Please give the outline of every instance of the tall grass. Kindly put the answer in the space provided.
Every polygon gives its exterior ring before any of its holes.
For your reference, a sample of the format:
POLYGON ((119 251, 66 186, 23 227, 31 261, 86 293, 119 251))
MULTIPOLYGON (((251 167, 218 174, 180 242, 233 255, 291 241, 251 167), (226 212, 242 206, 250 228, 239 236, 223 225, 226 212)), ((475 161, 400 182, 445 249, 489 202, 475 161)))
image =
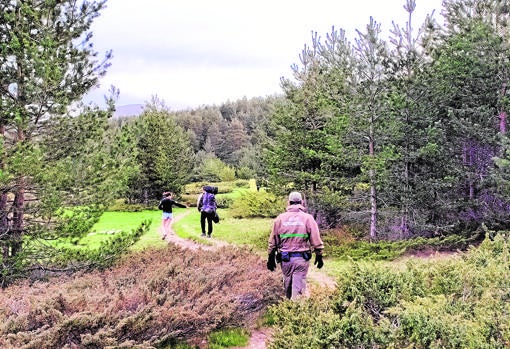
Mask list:
POLYGON ((227 329, 211 333, 208 337, 208 349, 221 349, 233 347, 243 347, 248 344, 249 338, 247 331, 242 329, 227 329))

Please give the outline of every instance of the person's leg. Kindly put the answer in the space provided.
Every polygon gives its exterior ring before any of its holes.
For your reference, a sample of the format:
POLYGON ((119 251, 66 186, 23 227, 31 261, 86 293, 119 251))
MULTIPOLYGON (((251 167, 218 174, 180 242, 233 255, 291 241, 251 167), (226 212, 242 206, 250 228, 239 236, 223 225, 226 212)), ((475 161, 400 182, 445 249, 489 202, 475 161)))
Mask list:
POLYGON ((306 280, 309 267, 309 262, 303 258, 299 257, 292 257, 291 260, 294 266, 293 268, 292 281, 292 294, 291 299, 295 299, 306 295, 306 280))
POLYGON ((208 215, 204 212, 201 212, 200 220, 202 236, 205 236, 205 227, 206 215, 208 215))
POLYGON ((165 224, 166 220, 164 217, 161 222, 160 230, 161 238, 164 240, 166 237, 166 231, 165 224))
POLYGON ((291 257, 291 260, 288 262, 282 262, 282 271, 284 278, 284 285, 286 297, 290 299, 295 299, 301 297, 305 295, 306 289, 306 278, 309 266, 309 262, 301 257, 291 257))
POLYGON ((172 217, 172 213, 168 212, 163 212, 162 217, 162 223, 161 227, 162 231, 162 239, 164 240, 169 232, 169 228, 172 217))
POLYGON ((167 218, 164 223, 165 229, 164 227, 165 231, 165 235, 171 234, 171 226, 172 218, 167 218))
POLYGON ((215 213, 209 213, 207 216, 207 222, 208 228, 207 232, 208 237, 211 237, 213 229, 213 219, 212 221, 213 215, 215 213))
POLYGON ((282 262, 281 265, 283 277, 284 290, 286 298, 291 299, 292 295, 292 272, 293 270, 291 262, 282 262))

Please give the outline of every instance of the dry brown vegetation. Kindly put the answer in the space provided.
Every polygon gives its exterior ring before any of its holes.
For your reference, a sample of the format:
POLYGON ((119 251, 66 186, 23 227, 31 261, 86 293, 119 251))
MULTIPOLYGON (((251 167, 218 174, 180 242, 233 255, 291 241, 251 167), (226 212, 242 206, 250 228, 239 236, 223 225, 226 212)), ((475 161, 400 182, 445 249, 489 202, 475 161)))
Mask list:
POLYGON ((234 247, 225 247, 215 251, 187 250, 171 244, 166 249, 149 250, 128 256, 116 267, 106 271, 51 279, 46 282, 22 283, 10 287, 0 292, 0 348, 92 348, 119 347, 141 348, 160 347, 183 341, 194 344, 199 343, 207 334, 215 329, 229 327, 251 327, 267 306, 282 299, 281 279, 279 273, 268 273, 264 262, 252 252, 234 247))

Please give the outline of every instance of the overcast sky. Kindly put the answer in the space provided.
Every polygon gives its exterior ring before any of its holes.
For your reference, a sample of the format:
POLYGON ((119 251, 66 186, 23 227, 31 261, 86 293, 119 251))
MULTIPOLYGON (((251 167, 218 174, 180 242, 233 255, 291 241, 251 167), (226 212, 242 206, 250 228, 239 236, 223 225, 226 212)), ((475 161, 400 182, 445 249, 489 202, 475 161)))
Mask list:
MULTIPOLYGON (((356 36, 356 29, 363 31, 372 16, 386 31, 390 29, 392 21, 403 26, 408 18, 403 8, 406 0, 316 0, 310 1, 290 0, 146 0, 108 0, 107 7, 95 21, 92 29, 95 48, 102 54, 111 49, 113 53, 112 65, 107 74, 101 81, 101 87, 90 93, 85 99, 100 104, 112 84, 121 91, 117 105, 143 104, 155 94, 173 110, 177 110, 232 101, 238 99, 281 94, 280 77, 292 77, 290 66, 294 63, 299 63, 299 55, 305 44, 310 44, 312 31, 323 37, 334 27, 345 30, 349 38, 356 36)), ((441 0, 416 0, 417 6, 413 23, 416 28, 423 22, 425 15, 435 9, 438 18, 441 7, 441 0)))

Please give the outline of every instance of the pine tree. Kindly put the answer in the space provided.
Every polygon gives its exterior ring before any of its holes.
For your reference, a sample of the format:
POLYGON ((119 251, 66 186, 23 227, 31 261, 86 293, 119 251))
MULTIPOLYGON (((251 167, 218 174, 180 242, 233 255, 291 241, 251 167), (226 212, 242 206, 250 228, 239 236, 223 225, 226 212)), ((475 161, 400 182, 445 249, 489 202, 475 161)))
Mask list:
POLYGON ((389 69, 389 54, 386 42, 380 39, 381 28, 379 24, 371 18, 364 33, 358 31, 358 38, 355 46, 357 62, 357 72, 360 80, 354 87, 356 91, 356 108, 352 120, 354 128, 361 138, 366 141, 366 149, 363 153, 362 168, 368 175, 370 210, 370 216, 369 235, 371 239, 377 239, 378 217, 379 213, 378 194, 381 178, 385 177, 386 161, 395 157, 395 152, 391 143, 387 139, 391 132, 394 123, 389 112, 388 101, 389 90, 387 85, 389 69))
POLYGON ((392 46, 391 57, 391 72, 389 76, 389 85, 392 90, 389 96, 389 102, 396 119, 396 127, 392 136, 392 143, 396 146, 397 158, 388 164, 388 171, 389 175, 381 187, 381 197, 383 201, 397 208, 395 215, 390 217, 387 227, 392 235, 407 238, 415 234, 420 234, 429 229, 434 229, 427 225, 428 213, 427 207, 432 207, 430 188, 435 187, 428 181, 431 171, 438 162, 438 152, 441 139, 437 137, 441 133, 435 125, 433 120, 428 117, 431 107, 427 97, 431 96, 423 82, 424 71, 429 59, 423 46, 428 41, 424 40, 425 28, 435 28, 433 20, 430 16, 416 29, 413 24, 413 14, 416 8, 416 2, 412 0, 407 0, 404 8, 408 15, 408 19, 403 28, 394 23, 391 33, 390 42, 392 46))
MULTIPOLYGON (((64 232, 63 226, 53 222, 57 218, 56 203, 89 203, 92 195, 86 195, 74 185, 82 185, 76 180, 81 173, 74 172, 75 177, 58 175, 62 182, 51 180, 50 174, 60 167, 65 168, 73 161, 79 166, 85 163, 100 167, 102 152, 95 158, 70 157, 63 152, 74 150, 61 146, 61 154, 51 154, 51 137, 62 123, 77 127, 73 136, 90 144, 101 138, 104 130, 105 113, 90 109, 84 111, 92 129, 86 130, 83 125, 71 121, 77 114, 68 108, 76 102, 91 88, 96 85, 109 66, 110 53, 100 60, 91 43, 90 25, 105 6, 105 1, 96 2, 86 1, 81 2, 57 0, 40 2, 17 0, 0 2, 0 106, 2 113, 0 120, 0 128, 2 144, 0 162, 2 174, 0 201, 0 242, 2 250, 2 273, 4 282, 24 266, 31 249, 29 235, 37 235, 42 232, 64 232), (81 193, 76 197, 64 195, 70 192, 81 193)), ((86 145, 73 142, 77 149, 86 145)))
POLYGON ((437 223, 458 222, 453 228, 457 230, 473 231, 483 223, 492 225, 494 215, 508 215, 508 210, 500 208, 497 190, 491 182, 490 174, 494 166, 493 158, 500 152, 501 133, 505 133, 506 125, 507 93, 509 61, 509 43, 507 34, 501 34, 501 26, 508 22, 508 9, 499 1, 486 0, 484 1, 465 1, 459 2, 445 1, 445 29, 443 34, 438 36, 437 44, 434 48, 434 57, 436 61, 433 68, 434 88, 440 90, 442 99, 437 102, 441 106, 436 115, 447 139, 441 152, 449 158, 444 167, 444 173, 436 173, 437 178, 449 179, 449 184, 442 180, 442 190, 437 192, 437 200, 443 203, 442 207, 435 211, 437 223))
POLYGON ((139 166, 139 172, 131 178, 130 191, 130 196, 147 205, 161 198, 162 191, 171 191, 177 194, 181 192, 183 186, 189 180, 194 158, 192 146, 187 134, 172 118, 169 112, 156 106, 147 106, 144 112, 126 132, 132 132, 135 136, 136 147, 135 152, 136 162, 139 166))

